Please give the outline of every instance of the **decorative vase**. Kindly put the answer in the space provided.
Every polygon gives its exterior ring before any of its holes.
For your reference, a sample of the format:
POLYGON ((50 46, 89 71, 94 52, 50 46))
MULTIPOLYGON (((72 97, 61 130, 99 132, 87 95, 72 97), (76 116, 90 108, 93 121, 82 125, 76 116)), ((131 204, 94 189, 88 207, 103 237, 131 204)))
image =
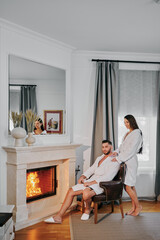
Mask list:
POLYGON ((17 147, 22 147, 23 146, 23 142, 22 139, 25 138, 26 134, 26 130, 24 128, 20 127, 17 127, 13 129, 11 133, 12 136, 15 140, 14 146, 17 147))
POLYGON ((35 142, 35 137, 34 139, 33 134, 34 133, 30 132, 29 131, 28 136, 26 139, 26 143, 27 141, 28 146, 32 146, 35 142))

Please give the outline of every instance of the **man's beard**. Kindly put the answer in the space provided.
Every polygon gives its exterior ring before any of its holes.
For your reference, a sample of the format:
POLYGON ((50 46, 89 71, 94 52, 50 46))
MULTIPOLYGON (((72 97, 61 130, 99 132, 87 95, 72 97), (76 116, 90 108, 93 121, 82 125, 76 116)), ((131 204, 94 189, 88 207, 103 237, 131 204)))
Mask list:
POLYGON ((106 153, 103 154, 105 155, 109 155, 107 154, 111 153, 111 149, 106 153))

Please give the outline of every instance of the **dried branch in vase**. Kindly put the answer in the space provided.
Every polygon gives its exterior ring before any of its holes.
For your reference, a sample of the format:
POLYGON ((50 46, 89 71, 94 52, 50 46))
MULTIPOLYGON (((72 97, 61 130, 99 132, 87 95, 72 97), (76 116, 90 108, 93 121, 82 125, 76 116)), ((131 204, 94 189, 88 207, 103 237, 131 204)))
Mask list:
POLYGON ((26 117, 27 129, 28 133, 31 132, 35 131, 34 130, 34 126, 35 122, 38 118, 38 115, 35 113, 30 109, 29 108, 26 112, 25 117, 26 117))
POLYGON ((19 127, 20 127, 22 119, 22 117, 23 115, 21 111, 19 114, 16 112, 11 112, 11 119, 13 122, 14 128, 19 127))

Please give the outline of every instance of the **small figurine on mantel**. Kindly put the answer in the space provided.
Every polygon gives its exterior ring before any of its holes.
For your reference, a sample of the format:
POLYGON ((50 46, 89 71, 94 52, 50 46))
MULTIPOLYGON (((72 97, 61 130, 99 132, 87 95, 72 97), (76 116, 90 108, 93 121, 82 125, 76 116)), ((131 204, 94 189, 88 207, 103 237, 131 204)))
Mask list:
POLYGON ((44 130, 43 122, 41 118, 38 118, 35 122, 34 134, 37 135, 43 135, 47 134, 45 128, 44 130))

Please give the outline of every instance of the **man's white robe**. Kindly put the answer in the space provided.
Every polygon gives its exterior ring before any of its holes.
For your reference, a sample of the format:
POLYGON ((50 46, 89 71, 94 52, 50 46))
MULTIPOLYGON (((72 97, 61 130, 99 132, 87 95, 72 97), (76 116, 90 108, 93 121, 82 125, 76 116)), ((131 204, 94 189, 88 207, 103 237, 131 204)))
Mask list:
MULTIPOLYGON (((99 186, 99 183, 103 181, 110 181, 114 178, 117 173, 119 169, 120 165, 118 162, 112 162, 113 157, 108 157, 102 162, 100 166, 98 166, 99 161, 105 156, 104 154, 99 157, 98 157, 92 166, 86 171, 83 174, 86 178, 84 182, 88 182, 95 181, 97 182, 97 184, 93 184, 89 186, 90 188, 94 190, 97 195, 103 193, 104 189, 99 186)), ((75 191, 84 190, 86 187, 85 188, 84 184, 77 184, 71 188, 75 191)))

